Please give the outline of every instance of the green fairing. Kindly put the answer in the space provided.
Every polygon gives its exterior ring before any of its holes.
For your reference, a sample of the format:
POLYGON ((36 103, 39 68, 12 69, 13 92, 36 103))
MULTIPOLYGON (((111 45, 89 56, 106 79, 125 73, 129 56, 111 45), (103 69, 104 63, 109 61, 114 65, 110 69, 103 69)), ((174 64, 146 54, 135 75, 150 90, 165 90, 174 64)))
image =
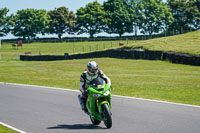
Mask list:
POLYGON ((102 106, 103 104, 107 104, 110 111, 111 111, 111 90, 110 85, 109 85, 104 82, 104 85, 99 87, 99 88, 94 86, 90 84, 89 85, 88 92, 89 90, 87 102, 86 104, 89 114, 94 118, 100 121, 103 120, 102 115, 103 111, 102 110, 102 106), (103 94, 107 92, 108 90, 109 92, 109 94, 107 96, 103 94), (99 94, 99 96, 98 97, 94 97, 93 94, 99 94), (104 98, 104 100, 100 101, 101 100, 98 100, 102 98, 104 98), (100 89, 101 89, 103 90, 101 92, 100 89), (103 89, 101 88, 105 88, 103 89))

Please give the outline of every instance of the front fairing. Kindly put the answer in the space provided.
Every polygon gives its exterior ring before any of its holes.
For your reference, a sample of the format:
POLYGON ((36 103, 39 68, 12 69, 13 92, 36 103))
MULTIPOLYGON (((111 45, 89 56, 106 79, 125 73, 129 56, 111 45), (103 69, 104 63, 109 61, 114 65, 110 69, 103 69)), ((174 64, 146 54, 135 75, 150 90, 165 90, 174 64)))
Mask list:
MULTIPOLYGON (((104 93, 106 93, 106 92, 111 90, 109 85, 108 84, 104 84, 104 86, 100 88, 90 86, 88 87, 89 95, 98 94, 101 96, 99 97, 104 97, 104 93)), ((95 97, 94 96, 94 98, 95 98, 95 97)))

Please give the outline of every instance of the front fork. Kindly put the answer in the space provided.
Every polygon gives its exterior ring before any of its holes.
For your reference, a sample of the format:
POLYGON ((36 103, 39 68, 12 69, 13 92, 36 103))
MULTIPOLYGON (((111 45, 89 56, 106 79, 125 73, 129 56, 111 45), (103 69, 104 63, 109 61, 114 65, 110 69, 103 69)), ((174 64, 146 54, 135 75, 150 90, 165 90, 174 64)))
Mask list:
POLYGON ((109 108, 109 109, 111 113, 111 101, 109 97, 105 97, 105 100, 99 101, 99 99, 96 100, 97 104, 98 110, 100 113, 101 114, 103 114, 102 107, 103 104, 107 104, 109 108))

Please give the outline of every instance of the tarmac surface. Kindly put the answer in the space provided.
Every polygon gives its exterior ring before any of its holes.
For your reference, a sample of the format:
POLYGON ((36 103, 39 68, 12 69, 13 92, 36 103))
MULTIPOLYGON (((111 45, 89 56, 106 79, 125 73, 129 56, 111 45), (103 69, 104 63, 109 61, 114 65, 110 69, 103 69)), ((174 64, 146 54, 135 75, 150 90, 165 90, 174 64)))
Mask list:
POLYGON ((98 126, 93 126, 90 121, 89 116, 81 111, 77 96, 79 93, 75 91, 47 88, 49 87, 28 86, 12 84, 0 83, 0 122, 5 123, 23 131, 30 133, 70 133, 72 132, 77 133, 81 132, 82 133, 126 133, 200 133, 200 107, 186 106, 183 105, 158 102, 114 96, 112 96, 112 114, 113 125, 111 129, 106 129, 106 128, 103 122, 98 126))

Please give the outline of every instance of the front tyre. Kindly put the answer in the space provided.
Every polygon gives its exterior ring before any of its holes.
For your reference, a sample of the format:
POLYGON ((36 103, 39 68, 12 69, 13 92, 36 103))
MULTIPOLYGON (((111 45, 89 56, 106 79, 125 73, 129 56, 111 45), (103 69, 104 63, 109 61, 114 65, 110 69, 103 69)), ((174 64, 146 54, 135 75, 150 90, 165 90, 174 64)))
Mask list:
POLYGON ((90 119, 94 126, 95 125, 98 125, 102 122, 98 120, 94 118, 93 119, 91 115, 90 118, 90 119))
POLYGON ((111 128, 112 126, 112 121, 110 109, 108 108, 108 104, 103 104, 102 107, 103 116, 104 118, 103 117, 104 121, 103 119, 105 125, 107 128, 111 128))

